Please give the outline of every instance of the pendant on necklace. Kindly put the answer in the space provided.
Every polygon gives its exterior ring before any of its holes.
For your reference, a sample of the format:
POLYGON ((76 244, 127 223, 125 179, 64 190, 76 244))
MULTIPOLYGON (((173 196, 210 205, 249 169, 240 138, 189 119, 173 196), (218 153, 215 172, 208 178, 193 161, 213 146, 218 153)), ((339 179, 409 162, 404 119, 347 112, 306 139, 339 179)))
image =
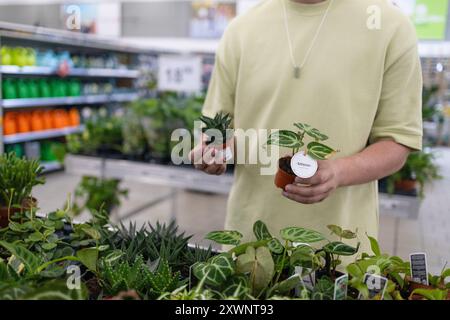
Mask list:
POLYGON ((297 66, 298 67, 294 67, 294 78, 299 79, 301 74, 301 68, 297 66))

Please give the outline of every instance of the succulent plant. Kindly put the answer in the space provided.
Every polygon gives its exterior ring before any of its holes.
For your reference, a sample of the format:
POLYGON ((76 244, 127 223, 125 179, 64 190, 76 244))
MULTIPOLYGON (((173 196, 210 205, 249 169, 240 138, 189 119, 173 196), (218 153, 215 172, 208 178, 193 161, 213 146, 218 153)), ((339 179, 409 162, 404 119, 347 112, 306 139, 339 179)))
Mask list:
POLYGON ((212 118, 205 116, 201 116, 200 119, 205 125, 202 131, 209 137, 208 141, 205 143, 208 145, 210 144, 221 145, 225 143, 230 139, 233 133, 231 129, 232 118, 230 114, 221 112, 219 112, 212 118), (220 137, 218 135, 220 131, 220 137))

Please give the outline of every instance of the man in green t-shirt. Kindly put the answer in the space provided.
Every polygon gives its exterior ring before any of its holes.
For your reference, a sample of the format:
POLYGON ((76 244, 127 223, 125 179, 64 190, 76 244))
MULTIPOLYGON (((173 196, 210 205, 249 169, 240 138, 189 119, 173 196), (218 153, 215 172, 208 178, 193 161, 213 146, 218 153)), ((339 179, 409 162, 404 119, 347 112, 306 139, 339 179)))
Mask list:
MULTIPOLYGON (((234 19, 227 29, 218 47, 215 65, 203 111, 204 115, 211 116, 222 110, 234 116, 234 128, 251 129, 290 129, 294 122, 308 123, 326 133, 330 138, 326 143, 339 149, 339 153, 330 160, 320 161, 317 173, 310 179, 299 179, 281 191, 273 185, 273 176, 260 175, 260 165, 236 164, 235 179, 228 202, 226 228, 241 231, 247 239, 251 237, 253 222, 260 219, 267 223, 274 235, 285 226, 299 226, 327 232, 326 225, 333 224, 358 231, 364 250, 369 249, 364 233, 377 237, 378 231, 378 204, 376 180, 389 175, 401 168, 411 150, 421 150, 422 144, 421 93, 422 87, 421 70, 414 27, 398 8, 384 0, 265 0, 245 14, 234 19)), ((212 162, 195 165, 208 174, 223 174, 226 169, 225 165, 212 162)), ((193 159, 201 147, 197 147, 192 153, 193 159)))

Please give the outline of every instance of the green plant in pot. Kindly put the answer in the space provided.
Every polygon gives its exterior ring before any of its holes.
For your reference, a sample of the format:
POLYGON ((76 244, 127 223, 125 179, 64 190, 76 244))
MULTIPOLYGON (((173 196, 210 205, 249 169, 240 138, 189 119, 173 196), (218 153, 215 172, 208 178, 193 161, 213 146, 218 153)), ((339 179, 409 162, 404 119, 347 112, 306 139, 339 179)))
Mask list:
POLYGON ((122 197, 126 197, 128 194, 128 190, 120 188, 120 180, 116 179, 105 179, 89 176, 83 176, 81 181, 77 187, 74 194, 75 197, 72 212, 74 215, 78 215, 85 209, 89 210, 92 213, 99 210, 103 210, 110 214, 114 208, 120 206, 122 197))
POLYGON ((204 139, 206 145, 213 147, 216 152, 217 157, 223 157, 226 161, 231 159, 232 155, 231 146, 232 140, 234 133, 231 128, 232 120, 231 114, 220 112, 213 117, 201 116, 200 119, 204 124, 202 131, 203 135, 202 139, 204 139))
POLYGON ((281 147, 292 149, 291 155, 285 156, 279 159, 279 168, 275 177, 275 185, 279 188, 284 189, 286 185, 293 183, 296 176, 303 178, 309 178, 314 175, 318 167, 317 160, 325 160, 329 158, 338 151, 322 143, 329 138, 317 129, 307 124, 301 123, 293 123, 298 130, 297 131, 285 130, 279 130, 271 134, 267 141, 267 145, 275 145, 281 147), (307 135, 314 140, 307 144, 305 149, 301 150, 305 145, 304 139, 307 135))
POLYGON ((13 153, 0 155, 0 227, 7 226, 13 215, 29 211, 37 206, 37 201, 31 195, 33 187, 44 183, 45 179, 40 176, 43 170, 38 161, 34 160, 28 160, 24 158, 19 158, 13 153))
MULTIPOLYGON (((338 257, 341 255, 352 256, 358 251, 359 245, 355 248, 338 241, 328 241, 324 235, 316 231, 298 227, 290 227, 280 230, 280 236, 284 243, 271 235, 266 225, 261 220, 254 223, 253 229, 256 240, 252 242, 241 243, 242 234, 237 231, 212 231, 205 237, 220 244, 234 246, 230 250, 213 257, 207 261, 194 264, 192 268, 194 276, 205 283, 208 287, 221 292, 232 293, 239 289, 243 297, 251 296, 259 299, 287 295, 302 284, 302 277, 306 275, 304 271, 300 274, 293 271, 299 266, 304 267, 303 270, 309 269, 309 274, 323 268, 325 272, 319 273, 320 278, 328 277, 332 282, 334 277, 336 268, 339 263, 338 257), (326 242, 324 246, 318 249, 312 248, 311 243, 326 242)), ((309 293, 304 297, 311 297, 309 293)))
POLYGON ((450 269, 446 269, 444 267, 440 275, 428 275, 428 285, 419 283, 414 281, 409 275, 404 278, 408 288, 408 299, 413 300, 450 300, 450 283, 445 280, 450 277, 450 269))
POLYGON ((416 190, 418 183, 418 192, 420 197, 424 197, 424 188, 425 184, 434 180, 442 178, 439 174, 439 168, 435 163, 435 153, 424 151, 418 151, 410 154, 405 164, 402 169, 387 178, 387 187, 388 193, 392 194, 396 192, 404 192, 408 193, 416 190))

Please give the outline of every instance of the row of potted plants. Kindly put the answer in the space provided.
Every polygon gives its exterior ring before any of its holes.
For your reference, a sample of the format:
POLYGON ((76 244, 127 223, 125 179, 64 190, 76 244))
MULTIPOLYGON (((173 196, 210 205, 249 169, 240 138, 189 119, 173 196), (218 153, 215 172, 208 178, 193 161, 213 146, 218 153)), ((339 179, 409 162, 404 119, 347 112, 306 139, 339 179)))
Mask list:
POLYGON ((449 298, 450 284, 446 283, 446 278, 450 276, 450 269, 437 276, 428 275, 428 287, 411 280, 409 262, 382 253, 375 238, 369 237, 372 248, 372 253, 359 253, 359 246, 350 246, 347 241, 358 239, 358 233, 333 225, 328 226, 331 236, 297 226, 285 228, 277 235, 272 235, 263 221, 254 222, 254 241, 244 242, 239 231, 214 231, 207 234, 205 238, 230 247, 227 251, 219 252, 189 245, 190 237, 180 232, 174 223, 149 225, 137 229, 135 225, 113 225, 100 203, 98 209, 91 208, 92 220, 77 225, 74 221, 70 203, 63 209, 37 217, 36 204, 23 206, 23 199, 32 199, 32 186, 43 182, 39 177, 39 165, 35 162, 17 158, 13 154, 0 156, 1 165, 15 169, 14 175, 22 184, 12 185, 11 171, 0 171, 0 190, 9 192, 8 203, 2 202, 2 212, 8 213, 0 228, 0 299, 312 299, 317 300, 340 299, 429 299, 444 300, 449 298), (375 271, 377 276, 385 280, 382 291, 374 291, 367 279, 375 271), (343 256, 354 260, 345 267, 341 262, 343 256))

